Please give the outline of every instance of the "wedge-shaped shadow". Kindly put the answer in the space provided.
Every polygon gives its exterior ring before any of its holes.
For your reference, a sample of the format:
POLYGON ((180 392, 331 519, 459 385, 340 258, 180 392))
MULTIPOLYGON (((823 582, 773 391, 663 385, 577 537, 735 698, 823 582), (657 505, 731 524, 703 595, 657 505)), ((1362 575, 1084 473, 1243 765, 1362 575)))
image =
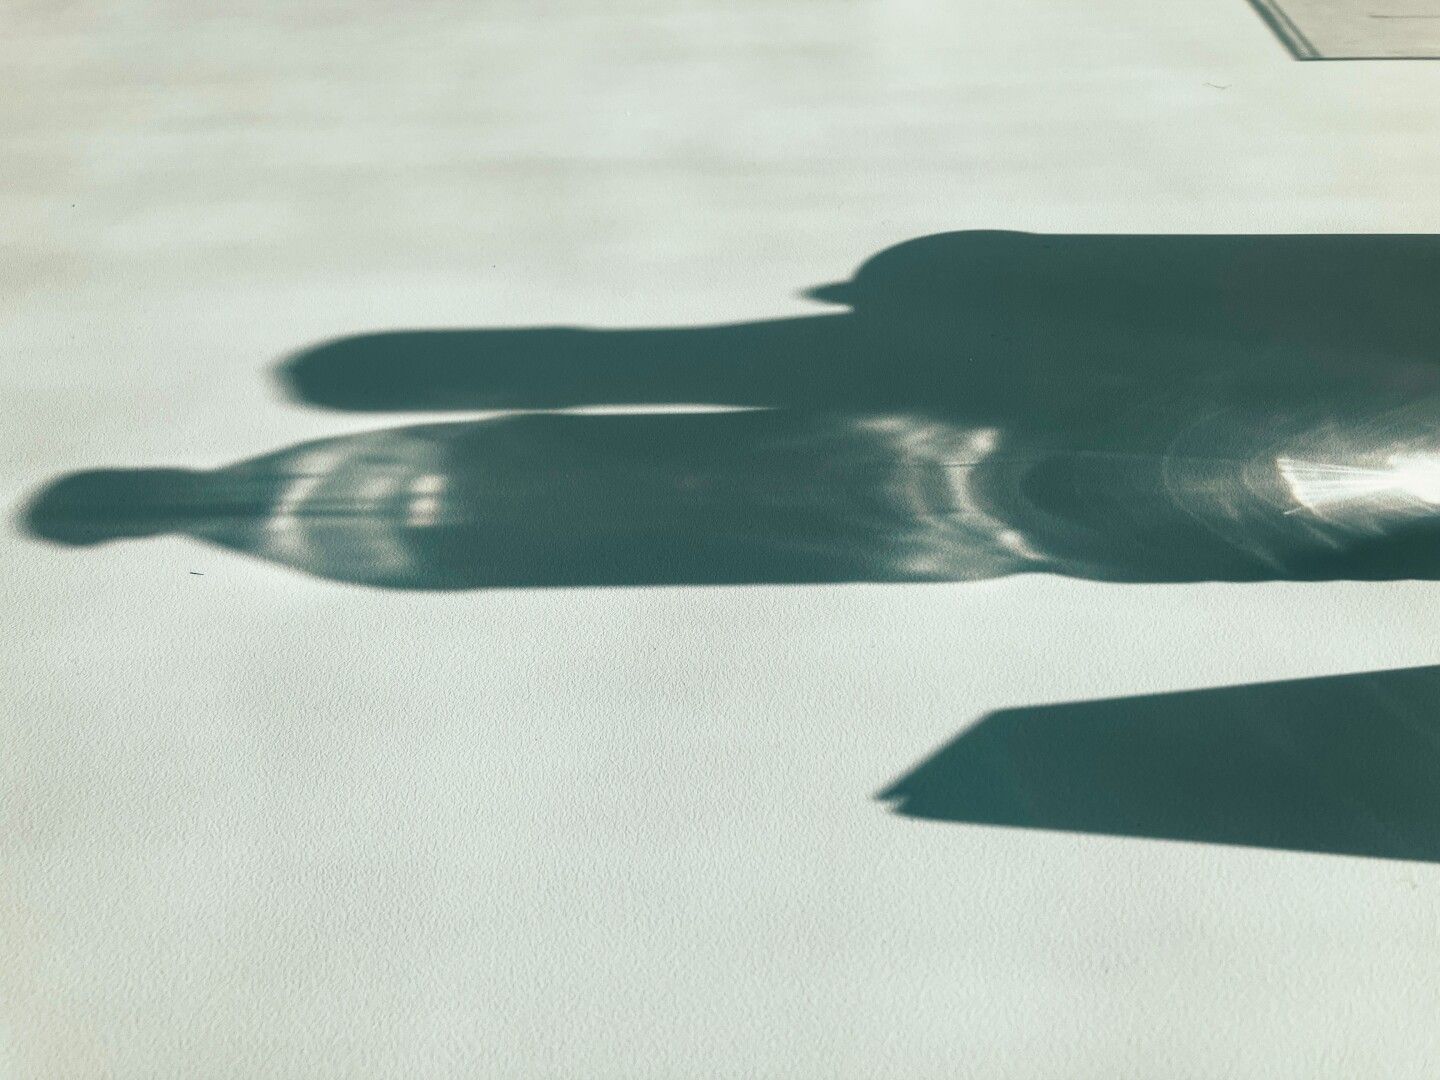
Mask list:
POLYGON ((1001 711, 988 716, 878 795, 902 815, 923 819, 1440 862, 1440 667, 1419 668, 1001 711))

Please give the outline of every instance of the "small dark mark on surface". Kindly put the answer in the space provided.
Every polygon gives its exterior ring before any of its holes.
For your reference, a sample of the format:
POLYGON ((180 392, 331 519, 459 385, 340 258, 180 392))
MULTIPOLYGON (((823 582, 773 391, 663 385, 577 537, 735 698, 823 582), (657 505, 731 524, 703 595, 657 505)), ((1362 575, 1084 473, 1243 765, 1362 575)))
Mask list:
POLYGON ((1222 90, 1227 89, 1233 84, 1218 84, 1210 82, 1206 82, 1202 85, 1222 90))
POLYGON ((202 572, 193 571, 189 571, 189 574, 195 576, 205 576, 202 572))

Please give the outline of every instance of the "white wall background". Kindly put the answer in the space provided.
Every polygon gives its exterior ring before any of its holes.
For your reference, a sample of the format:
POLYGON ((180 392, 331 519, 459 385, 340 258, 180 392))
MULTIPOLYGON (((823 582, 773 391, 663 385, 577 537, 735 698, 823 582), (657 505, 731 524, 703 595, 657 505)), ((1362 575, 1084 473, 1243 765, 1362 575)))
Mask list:
MULTIPOLYGON (((969 585, 386 594, 319 582, 176 538, 73 553, 25 541, 8 524, 4 540, 0 1073, 18 1078, 803 1077, 1430 1077, 1440 1064, 1440 868, 1382 861, 925 823, 892 818, 872 794, 991 708, 1435 662, 1433 584, 1110 586, 1044 577, 969 585)), ((1094 232, 1440 231, 1440 63, 1293 63, 1243 0, 963 3, 913 0, 278 4, 5 3, 0 112, 1 473, 9 507, 55 473, 101 465, 215 465, 303 440, 408 420, 330 414, 279 401, 269 370, 282 353, 329 336, 390 327, 721 322, 809 311, 797 290, 844 276, 873 251, 924 232, 975 227, 1094 232)))

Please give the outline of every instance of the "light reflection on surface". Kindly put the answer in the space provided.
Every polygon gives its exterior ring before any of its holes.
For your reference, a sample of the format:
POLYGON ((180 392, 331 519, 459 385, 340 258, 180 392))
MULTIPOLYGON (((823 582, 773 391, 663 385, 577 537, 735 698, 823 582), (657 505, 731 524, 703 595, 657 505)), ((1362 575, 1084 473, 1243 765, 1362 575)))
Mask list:
POLYGON ((1356 507, 1371 507, 1388 502, 1399 508, 1416 502, 1431 506, 1440 504, 1440 465, 1435 458, 1421 455, 1398 454, 1389 456, 1384 467, 1370 468, 1278 458, 1277 465, 1298 502, 1304 507, 1322 514, 1356 507))

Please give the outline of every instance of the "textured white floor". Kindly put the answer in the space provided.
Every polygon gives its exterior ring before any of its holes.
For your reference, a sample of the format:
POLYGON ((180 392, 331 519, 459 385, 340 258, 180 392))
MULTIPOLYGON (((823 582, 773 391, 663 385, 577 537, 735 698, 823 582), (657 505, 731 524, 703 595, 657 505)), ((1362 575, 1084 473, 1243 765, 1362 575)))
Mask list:
MULTIPOLYGON (((0 1075, 28 1078, 788 1077, 1434 1077, 1440 1056, 1440 866, 910 822, 890 816, 872 795, 990 708, 1435 662, 1434 584, 1113 587, 1044 577, 972 585, 385 594, 323 583, 177 539, 68 552, 24 540, 4 533, 0 1075)), ((1440 231, 1440 64, 1296 64, 1243 0, 963 3, 910 0, 226 5, 223 17, 187 3, 5 4, 0 132, 2 482, 10 505, 58 472, 101 465, 213 465, 309 439, 408 419, 333 415, 280 401, 268 373, 282 353, 330 335, 403 326, 716 322, 810 311, 797 290, 843 276, 874 250, 929 231, 977 227, 1064 231, 1440 231)))

